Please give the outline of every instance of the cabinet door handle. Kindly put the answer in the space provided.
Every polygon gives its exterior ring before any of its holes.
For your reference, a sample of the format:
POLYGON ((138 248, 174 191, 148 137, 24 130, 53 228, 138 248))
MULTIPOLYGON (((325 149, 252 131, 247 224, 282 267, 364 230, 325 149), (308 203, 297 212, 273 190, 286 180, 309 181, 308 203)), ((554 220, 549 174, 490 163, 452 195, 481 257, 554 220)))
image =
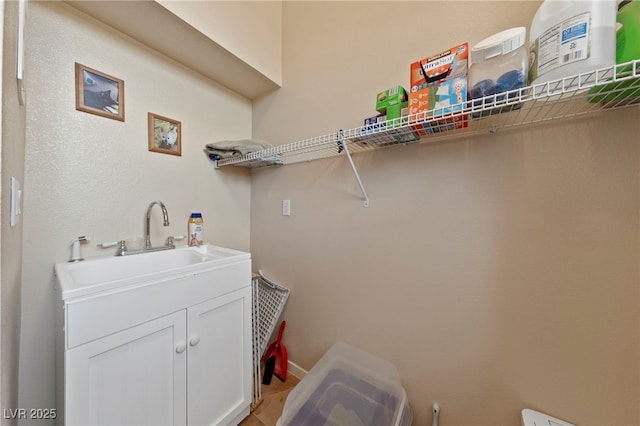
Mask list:
POLYGON ((190 346, 195 346, 199 343, 200 339, 199 336, 195 336, 191 338, 189 342, 190 346))
POLYGON ((185 351, 187 346, 186 345, 185 343, 181 342, 176 347, 175 351, 179 354, 185 351))

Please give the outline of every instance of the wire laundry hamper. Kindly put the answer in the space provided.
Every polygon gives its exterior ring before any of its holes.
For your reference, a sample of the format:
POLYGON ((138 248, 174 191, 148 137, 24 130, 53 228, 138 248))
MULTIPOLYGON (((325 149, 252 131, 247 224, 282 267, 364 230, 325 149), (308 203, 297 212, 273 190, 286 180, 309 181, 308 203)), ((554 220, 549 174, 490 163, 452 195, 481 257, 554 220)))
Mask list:
POLYGON ((290 290, 275 283, 264 276, 259 269, 258 274, 254 274, 252 278, 252 320, 253 342, 253 368, 254 376, 253 407, 257 406, 262 399, 261 392, 261 359, 265 351, 270 338, 275 328, 289 295, 290 290))

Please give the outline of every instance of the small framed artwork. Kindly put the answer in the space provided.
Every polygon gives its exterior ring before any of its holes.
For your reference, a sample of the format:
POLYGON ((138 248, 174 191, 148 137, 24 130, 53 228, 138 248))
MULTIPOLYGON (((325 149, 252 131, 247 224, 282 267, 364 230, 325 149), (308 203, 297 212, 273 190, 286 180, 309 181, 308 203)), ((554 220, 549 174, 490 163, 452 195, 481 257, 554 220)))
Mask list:
POLYGON ((149 134, 148 147, 149 151, 158 152, 173 155, 181 156, 181 123, 182 122, 148 112, 148 130, 149 134))
POLYGON ((75 62, 76 96, 76 110, 98 115, 109 118, 121 121, 125 121, 124 108, 124 81, 75 62))

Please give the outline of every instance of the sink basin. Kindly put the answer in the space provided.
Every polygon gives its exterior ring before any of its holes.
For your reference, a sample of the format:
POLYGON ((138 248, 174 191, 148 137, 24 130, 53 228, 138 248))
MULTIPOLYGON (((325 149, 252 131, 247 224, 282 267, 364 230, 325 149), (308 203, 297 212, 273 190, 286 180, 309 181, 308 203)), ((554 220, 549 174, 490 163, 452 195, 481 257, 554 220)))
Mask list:
POLYGON ((63 299, 89 295, 99 291, 104 291, 125 286, 157 280, 177 275, 192 274, 249 258, 249 253, 212 245, 206 244, 198 247, 179 247, 174 249, 122 256, 114 256, 93 259, 75 263, 59 263, 55 265, 55 272, 60 286, 63 299))

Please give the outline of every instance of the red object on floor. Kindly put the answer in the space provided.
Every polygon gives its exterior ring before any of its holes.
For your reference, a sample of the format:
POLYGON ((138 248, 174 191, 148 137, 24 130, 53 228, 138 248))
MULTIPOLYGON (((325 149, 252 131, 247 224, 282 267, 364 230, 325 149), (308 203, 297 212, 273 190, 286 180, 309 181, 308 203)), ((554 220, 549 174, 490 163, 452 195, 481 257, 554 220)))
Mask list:
POLYGON ((282 337, 286 323, 286 321, 282 321, 280 327, 277 339, 267 349, 263 358, 265 362, 272 357, 276 358, 273 373, 277 378, 284 382, 286 378, 288 366, 288 357, 286 347, 282 343, 282 337))

